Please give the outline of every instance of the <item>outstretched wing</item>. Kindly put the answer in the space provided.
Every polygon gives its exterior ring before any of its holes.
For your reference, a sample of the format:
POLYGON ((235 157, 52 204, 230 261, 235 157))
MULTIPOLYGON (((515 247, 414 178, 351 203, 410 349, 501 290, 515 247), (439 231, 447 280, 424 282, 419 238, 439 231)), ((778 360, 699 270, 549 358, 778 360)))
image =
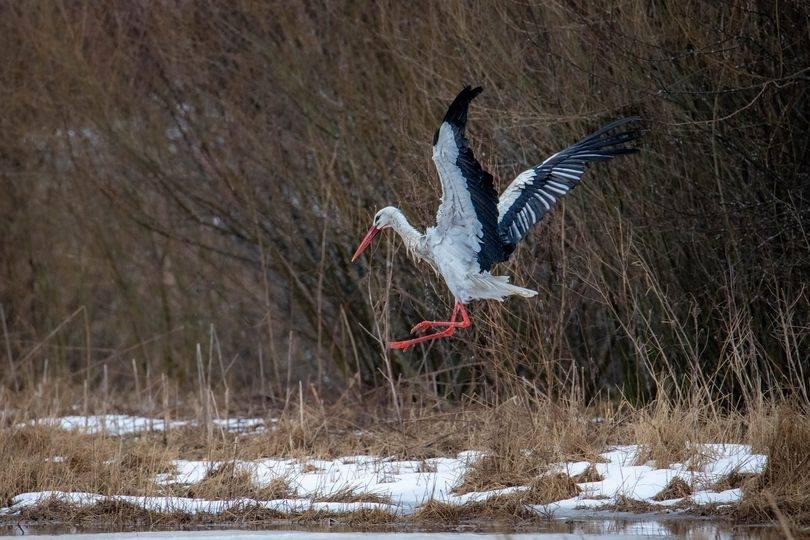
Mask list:
POLYGON ((434 138, 433 145, 433 160, 436 166, 442 186, 443 193, 437 216, 437 232, 451 237, 465 252, 458 255, 477 259, 481 271, 489 270, 493 264, 505 258, 498 228, 498 198, 491 175, 485 171, 476 159, 465 137, 465 128, 470 101, 483 90, 479 87, 472 89, 467 85, 451 104, 434 138))
POLYGON ((605 126, 562 151, 553 155, 537 166, 525 171, 516 177, 501 195, 498 205, 498 227, 506 259, 514 250, 516 245, 528 232, 539 221, 549 212, 558 199, 566 194, 578 184, 589 163, 609 160, 616 156, 635 153, 639 150, 624 145, 636 139, 642 134, 637 130, 614 132, 617 128, 640 119, 636 116, 617 120, 605 126))

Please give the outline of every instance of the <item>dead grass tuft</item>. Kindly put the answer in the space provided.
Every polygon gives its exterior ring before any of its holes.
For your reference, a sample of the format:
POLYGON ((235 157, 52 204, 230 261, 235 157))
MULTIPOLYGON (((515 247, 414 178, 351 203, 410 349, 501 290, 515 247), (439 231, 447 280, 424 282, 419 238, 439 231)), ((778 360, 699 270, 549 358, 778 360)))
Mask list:
POLYGON ((293 522, 297 524, 309 525, 322 524, 330 525, 336 523, 347 515, 342 513, 326 510, 309 508, 292 516, 293 522))
POLYGON ((640 465, 652 462, 657 468, 665 468, 675 463, 686 464, 692 470, 700 470, 709 457, 698 443, 707 442, 742 440, 744 429, 743 420, 736 414, 727 415, 712 413, 710 405, 700 402, 675 403, 663 397, 637 413, 628 427, 631 440, 641 445, 635 463, 640 465))
MULTIPOLYGON (((566 499, 576 496, 580 491, 574 480, 567 475, 562 473, 541 474, 528 482, 528 489, 513 493, 489 497, 485 500, 473 502, 463 505, 463 511, 471 515, 478 512, 491 517, 504 516, 519 517, 525 519, 534 515, 528 510, 527 505, 544 504, 566 499)), ((440 512, 445 510, 439 507, 440 512)))
POLYGON ((190 526, 194 527, 215 525, 220 526, 227 526, 234 525, 243 526, 247 523, 252 524, 273 523, 289 519, 290 516, 274 509, 269 509, 263 506, 248 502, 244 504, 235 505, 221 512, 214 513, 208 512, 198 512, 191 514, 184 512, 174 512, 167 515, 167 519, 159 523, 161 528, 168 529, 180 526, 190 526))
POLYGON ((559 473, 555 474, 544 474, 533 480, 529 486, 529 490, 520 494, 522 502, 528 504, 546 504, 552 502, 570 498, 578 495, 580 491, 576 484, 576 481, 565 474, 559 473))
POLYGON ((667 467, 674 462, 683 463, 695 456, 690 450, 690 442, 694 440, 694 426, 697 420, 696 415, 691 410, 681 415, 673 414, 670 403, 665 400, 659 400, 651 411, 643 413, 641 417, 635 423, 635 439, 641 446, 636 459, 636 464, 641 465, 651 461, 659 468, 667 467))
POLYGON ((398 520, 398 516, 390 512, 377 508, 372 509, 361 509, 350 513, 342 517, 342 522, 351 527, 358 528, 363 528, 378 525, 393 523, 398 520))
POLYGON ((63 499, 56 497, 51 497, 35 505, 24 508, 20 513, 20 519, 24 521, 37 522, 70 522, 70 517, 76 512, 76 507, 68 503, 63 499))
POLYGON ((469 422, 480 421, 461 409, 438 415, 428 410, 414 410, 413 414, 400 423, 390 421, 389 410, 360 410, 344 403, 320 407, 310 407, 304 406, 303 410, 292 408, 280 416, 273 429, 242 441, 240 447, 240 456, 283 456, 305 460, 316 458, 333 459, 345 456, 364 454, 394 456, 404 459, 422 460, 450 455, 469 448, 469 422))
POLYGON ((159 492, 153 481, 155 474, 172 471, 172 460, 176 455, 173 450, 153 441, 133 438, 118 439, 97 435, 84 435, 44 426, 18 428, 5 428, 0 435, 0 460, 4 465, 0 470, 0 500, 7 500, 22 492, 54 490, 65 491, 82 491, 108 495, 132 494, 137 495, 150 495, 159 492))
POLYGON ((34 506, 28 507, 22 510, 20 517, 23 521, 37 522, 66 523, 89 525, 102 523, 106 525, 113 524, 117 526, 149 527, 154 523, 175 519, 171 515, 149 511, 137 505, 118 500, 106 500, 90 505, 83 506, 71 504, 58 497, 52 497, 34 506))
POLYGON ((463 515, 464 519, 469 520, 483 519, 494 520, 512 520, 517 519, 526 520, 537 519, 537 514, 527 507, 528 502, 514 493, 513 495, 502 495, 491 497, 481 501, 476 501, 462 505, 463 515))
POLYGON ((257 486, 250 471, 244 468, 239 467, 232 461, 223 463, 211 469, 201 481, 185 488, 182 494, 183 496, 215 500, 225 500, 243 498, 250 498, 258 500, 270 500, 292 498, 296 495, 286 480, 282 478, 275 478, 267 486, 257 486))
POLYGON ((400 520, 400 517, 395 514, 382 509, 374 508, 366 508, 342 513, 325 510, 320 510, 310 509, 293 516, 292 521, 298 525, 314 526, 314 525, 331 527, 336 526, 345 526, 357 529, 374 528, 378 526, 391 524, 400 520))
POLYGON ((413 513, 412 518, 415 523, 447 523, 452 524, 460 522, 466 514, 462 506, 445 503, 432 499, 423 504, 413 513))
POLYGON ((784 406, 780 409, 775 431, 768 447, 768 464, 762 474, 757 478, 746 482, 744 496, 737 510, 737 516, 743 519, 755 521, 778 519, 779 513, 794 524, 810 525, 810 417, 807 412, 791 406, 784 406))
POLYGON ((674 477, 667 485, 664 489, 654 496, 652 500, 661 501, 682 498, 692 495, 693 491, 690 485, 682 479, 678 477, 674 477))
POLYGON ((552 402, 544 400, 530 402, 516 398, 482 415, 481 431, 473 435, 470 448, 479 448, 485 452, 484 456, 472 463, 465 474, 462 482, 454 491, 460 494, 528 484, 552 464, 567 461, 581 460, 600 461, 599 452, 603 450, 612 426, 610 422, 594 423, 582 412, 586 409, 583 404, 575 401, 552 402))
POLYGON ((295 490, 291 487, 289 481, 283 478, 273 478, 267 485, 256 488, 254 498, 258 500, 267 500, 288 499, 297 497, 298 495, 295 490))
POLYGON ((514 495, 491 496, 485 500, 471 502, 461 505, 455 505, 434 500, 429 501, 420 507, 412 516, 414 522, 420 524, 441 524, 445 526, 456 525, 465 521, 482 520, 510 520, 519 519, 524 520, 537 519, 537 514, 529 509, 521 498, 514 495))
POLYGON ((506 460, 503 456, 487 455, 472 463, 468 468, 460 485, 454 488, 453 492, 460 495, 472 492, 479 492, 516 486, 525 485, 528 479, 536 475, 539 471, 540 464, 533 460, 527 455, 512 456, 512 460, 506 460))
POLYGON ((168 512, 153 512, 136 505, 120 500, 107 500, 91 505, 83 506, 71 504, 58 497, 52 497, 34 506, 23 509, 20 515, 14 520, 32 524, 45 523, 71 524, 86 527, 102 527, 110 529, 169 529, 181 527, 197 527, 205 525, 252 524, 286 522, 291 519, 296 523, 309 524, 327 522, 331 525, 343 525, 355 528, 362 528, 393 523, 399 519, 395 514, 381 509, 363 509, 346 513, 315 510, 308 510, 293 516, 253 504, 240 505, 215 514, 204 512, 190 514, 182 511, 168 512))
POLYGON ((317 495, 312 498, 313 502, 331 502, 350 503, 367 502, 383 504, 391 504, 391 499, 389 496, 366 492, 360 490, 352 487, 346 487, 335 492, 324 495, 317 495))
POLYGON ((607 509, 618 512, 643 513, 656 512, 660 512, 661 508, 648 502, 638 500, 623 496, 618 496, 612 504, 606 506, 607 509))
POLYGON ((579 474, 572 477, 572 479, 576 484, 583 483, 598 482, 603 480, 603 477, 598 472, 594 464, 590 464, 583 472, 579 474))
MULTIPOLYGON (((279 511, 257 505, 247 505, 237 509, 228 511, 227 517, 241 523, 250 522, 254 523, 259 522, 273 522, 290 517, 279 511)), ((216 515, 211 515, 209 521, 214 522, 221 521, 224 516, 216 515)))
MULTIPOLYGON (((750 482, 756 482, 760 475, 758 474, 743 474, 736 471, 733 471, 712 485, 711 489, 718 492, 733 489, 743 488, 750 482)), ((753 487, 756 484, 752 484, 753 487)))

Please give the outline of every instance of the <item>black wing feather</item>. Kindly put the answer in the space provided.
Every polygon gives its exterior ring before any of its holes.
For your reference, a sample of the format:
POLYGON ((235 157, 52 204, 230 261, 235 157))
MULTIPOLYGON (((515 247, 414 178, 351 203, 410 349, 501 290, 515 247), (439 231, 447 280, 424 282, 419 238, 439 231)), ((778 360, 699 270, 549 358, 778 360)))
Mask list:
MULTIPOLYGON (((492 175, 486 171, 476 159, 465 136, 465 129, 470 101, 483 91, 481 87, 472 88, 468 85, 458 95, 448 109, 442 121, 451 126, 458 152, 458 156, 455 164, 462 172, 478 220, 481 224, 483 233, 480 243, 477 257, 479 266, 482 271, 488 271, 497 262, 504 259, 503 245, 498 227, 498 194, 495 188, 492 175)), ((439 133, 438 129, 434 138, 434 146, 437 142, 439 133)))
MULTIPOLYGON (((472 88, 468 85, 460 92, 451 104, 442 120, 455 128, 464 141, 464 138, 469 106, 470 102, 483 91, 483 87, 472 88)), ((433 139, 434 147, 437 142, 439 134, 438 128, 433 139)))
POLYGON ((522 173, 505 191, 501 196, 501 201, 514 197, 514 201, 506 208, 500 208, 499 231, 503 246, 504 261, 513 252, 517 243, 526 235, 533 225, 540 221, 551 209, 558 199, 566 194, 578 184, 588 165, 593 162, 607 161, 617 156, 636 153, 639 149, 623 146, 641 137, 641 130, 632 130, 610 133, 623 125, 641 120, 637 117, 626 117, 608 124, 562 151, 549 158, 541 164, 522 173))

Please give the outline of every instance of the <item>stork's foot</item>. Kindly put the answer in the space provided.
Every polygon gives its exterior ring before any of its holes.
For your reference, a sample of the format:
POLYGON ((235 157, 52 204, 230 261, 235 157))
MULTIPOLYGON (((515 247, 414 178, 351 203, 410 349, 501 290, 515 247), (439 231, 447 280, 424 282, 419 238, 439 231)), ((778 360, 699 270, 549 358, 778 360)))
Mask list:
POLYGON ((462 303, 457 301, 455 304, 450 320, 446 321, 435 321, 425 320, 415 325, 410 332, 412 334, 419 333, 432 328, 441 327, 448 327, 463 328, 469 326, 471 323, 462 303), (462 319, 461 321, 457 320, 459 315, 461 315, 462 319))
POLYGON ((456 301, 450 321, 430 321, 426 320, 419 323, 412 328, 411 334, 424 331, 431 328, 440 327, 445 327, 445 329, 438 332, 406 340, 389 342, 388 347, 392 349, 406 350, 414 345, 428 341, 452 336, 457 328, 465 328, 471 325, 470 320, 462 303, 456 301), (458 319, 460 315, 461 320, 458 319))
MULTIPOLYGON (((456 326, 451 326, 443 330, 435 333, 407 340, 388 342, 388 348, 393 349, 406 350, 412 346, 424 342, 451 336, 455 333, 456 326)), ((424 322, 430 322, 429 320, 424 322)))
POLYGON ((395 350, 406 350, 411 347, 414 343, 410 343, 410 340, 405 340, 401 341, 393 341, 388 343, 388 348, 395 350))
POLYGON ((434 327, 439 326, 447 326, 456 324, 452 322, 438 321, 432 321, 424 320, 413 327, 410 331, 411 334, 419 333, 434 327))

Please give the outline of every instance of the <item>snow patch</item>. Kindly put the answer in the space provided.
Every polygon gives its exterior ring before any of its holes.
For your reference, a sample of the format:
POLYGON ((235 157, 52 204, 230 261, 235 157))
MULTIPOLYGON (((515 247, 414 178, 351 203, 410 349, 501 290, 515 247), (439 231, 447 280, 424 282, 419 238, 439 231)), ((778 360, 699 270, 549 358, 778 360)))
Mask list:
MULTIPOLYGON (((174 429, 198 425, 196 421, 179 420, 167 421, 163 419, 115 414, 82 416, 78 415, 36 419, 14 426, 20 428, 30 426, 47 426, 54 427, 68 431, 78 431, 89 434, 97 434, 104 433, 110 435, 121 436, 144 432, 164 431, 168 428, 174 429)), ((229 418, 227 419, 216 419, 211 422, 217 427, 231 432, 262 432, 265 428, 265 420, 258 418, 229 418)))
MULTIPOLYGON (((157 475, 154 482, 159 485, 192 485, 202 481, 209 472, 226 463, 232 464, 235 470, 248 472, 255 487, 264 487, 281 478, 287 483, 296 498, 262 501, 247 498, 227 501, 168 497, 103 496, 90 493, 40 492, 19 494, 8 508, 0 509, 0 515, 17 514, 23 509, 53 497, 78 505, 88 505, 107 500, 125 501, 153 511, 217 512, 250 506, 258 506, 288 514, 310 510, 325 510, 344 513, 362 509, 379 509, 398 514, 410 514, 430 500, 458 505, 526 490, 529 486, 517 486, 489 491, 456 495, 452 490, 460 484, 470 464, 484 455, 479 452, 463 452, 454 457, 435 458, 421 461, 359 455, 330 460, 261 459, 253 461, 222 462, 198 460, 174 460, 174 472, 157 475), (372 502, 313 502, 319 499, 346 493, 373 495, 372 502)), ((703 466, 694 471, 683 464, 674 464, 666 468, 634 464, 640 451, 638 445, 616 446, 601 454, 602 462, 581 461, 555 464, 549 470, 575 477, 592 466, 601 477, 600 481, 579 483, 580 493, 575 497, 543 505, 531 506, 539 513, 558 516, 589 512, 615 504, 625 498, 655 505, 664 509, 682 503, 692 505, 729 504, 740 501, 742 490, 734 489, 717 492, 711 488, 731 473, 758 474, 768 462, 765 456, 752 453, 749 446, 734 444, 698 444, 703 466), (693 495, 659 502, 653 499, 675 479, 680 479, 691 487, 693 495)), ((130 419, 138 417, 123 417, 131 420, 115 426, 119 434, 143 424, 130 419)), ((248 423, 253 429, 260 424, 248 423)))

